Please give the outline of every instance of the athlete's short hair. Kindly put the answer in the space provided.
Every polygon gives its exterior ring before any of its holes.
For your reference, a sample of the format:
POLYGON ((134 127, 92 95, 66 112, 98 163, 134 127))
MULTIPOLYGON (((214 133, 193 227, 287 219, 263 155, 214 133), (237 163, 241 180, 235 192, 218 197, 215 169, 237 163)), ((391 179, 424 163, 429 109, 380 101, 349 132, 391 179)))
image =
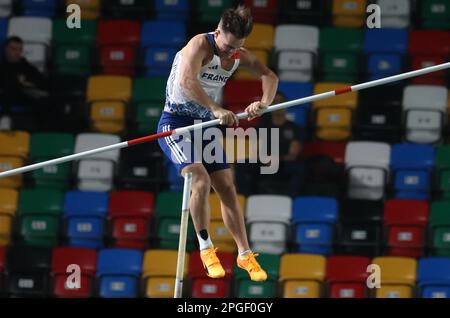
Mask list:
POLYGON ((250 10, 244 6, 239 6, 235 9, 228 9, 223 13, 219 24, 223 31, 233 34, 236 38, 241 39, 248 37, 252 31, 253 27, 253 19, 250 10))

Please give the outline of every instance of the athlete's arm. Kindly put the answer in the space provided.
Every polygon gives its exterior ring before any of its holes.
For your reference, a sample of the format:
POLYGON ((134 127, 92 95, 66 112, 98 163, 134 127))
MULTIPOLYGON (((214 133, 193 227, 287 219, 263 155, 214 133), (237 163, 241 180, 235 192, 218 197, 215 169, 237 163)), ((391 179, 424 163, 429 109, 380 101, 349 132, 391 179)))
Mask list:
POLYGON ((238 125, 239 120, 234 113, 224 109, 207 95, 199 82, 198 78, 203 62, 207 58, 209 51, 209 43, 204 35, 197 35, 187 44, 182 53, 183 57, 180 66, 181 77, 180 84, 184 92, 188 97, 204 107, 212 111, 215 117, 221 119, 221 124, 228 125, 238 125))
POLYGON ((261 111, 271 105, 277 92, 279 79, 276 74, 258 60, 255 55, 249 52, 246 48, 241 48, 240 53, 240 65, 247 69, 249 72, 262 81, 262 85, 263 95, 261 101, 250 104, 246 109, 246 112, 249 114, 250 118, 256 117, 261 115, 261 111))

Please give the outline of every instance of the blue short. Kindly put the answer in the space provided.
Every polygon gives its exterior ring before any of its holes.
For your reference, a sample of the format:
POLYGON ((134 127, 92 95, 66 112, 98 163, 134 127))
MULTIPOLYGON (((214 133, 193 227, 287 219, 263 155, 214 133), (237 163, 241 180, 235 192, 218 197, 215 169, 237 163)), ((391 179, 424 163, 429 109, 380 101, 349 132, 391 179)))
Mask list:
MULTIPOLYGON (((229 168, 228 162, 220 140, 216 140, 215 136, 210 140, 203 140, 195 142, 196 138, 203 135, 205 129, 202 129, 201 133, 192 131, 184 135, 171 136, 158 139, 159 144, 164 153, 175 166, 180 175, 183 168, 193 163, 202 163, 209 174, 221 170, 229 168), (208 149, 213 149, 211 158, 205 158, 203 151, 207 145, 212 144, 208 149), (220 160, 211 160, 215 158, 220 160), (216 154, 217 150, 220 152, 216 154)), ((158 133, 160 133, 192 125, 201 121, 208 121, 208 119, 195 118, 187 116, 183 116, 167 112, 163 112, 158 125, 158 133)))

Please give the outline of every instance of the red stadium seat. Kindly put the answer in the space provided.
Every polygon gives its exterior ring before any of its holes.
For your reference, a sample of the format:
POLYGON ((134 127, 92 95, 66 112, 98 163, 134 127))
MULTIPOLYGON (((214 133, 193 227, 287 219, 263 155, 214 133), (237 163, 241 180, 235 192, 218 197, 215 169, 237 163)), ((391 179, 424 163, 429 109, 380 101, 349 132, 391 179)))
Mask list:
POLYGON ((256 23, 260 23, 275 24, 278 13, 278 0, 263 0, 265 1, 257 0, 245 0, 245 6, 251 9, 253 18, 256 23))
POLYGON ((419 200, 408 200, 395 199, 386 201, 384 213, 384 224, 387 231, 388 255, 393 256, 398 256, 418 258, 423 255, 423 249, 425 242, 425 235, 424 230, 428 224, 429 208, 428 202, 419 200))
POLYGON ((139 45, 140 41, 141 26, 139 22, 126 20, 112 20, 110 21, 100 21, 98 25, 97 44, 100 49, 100 66, 101 64, 103 74, 132 76, 134 75, 135 55, 135 48, 139 45))
POLYGON ((192 281, 193 286, 192 291, 192 297, 205 298, 219 298, 228 296, 229 286, 232 277, 235 261, 235 256, 231 253, 217 251, 217 255, 226 273, 225 277, 221 279, 211 279, 207 277, 200 258, 199 251, 196 251, 191 254, 189 261, 189 276, 192 281))
POLYGON ((346 143, 342 142, 317 141, 316 141, 312 142, 305 142, 302 149, 301 155, 303 159, 319 155, 324 155, 334 159, 334 161, 339 164, 343 164, 345 159, 346 143))
POLYGON ((109 205, 109 214, 112 224, 112 236, 114 240, 114 247, 123 248, 127 248, 144 249, 148 242, 150 220, 153 214, 155 201, 154 194, 149 192, 139 191, 116 191, 111 193, 109 205))
POLYGON ((4 274, 6 259, 6 248, 4 247, 0 247, 0 291, 4 290, 3 289, 4 281, 4 274))
POLYGON ((363 298, 367 296, 366 284, 367 276, 368 278, 367 268, 370 263, 370 259, 368 257, 354 256, 330 256, 327 260, 327 268, 326 279, 329 285, 329 296, 332 298, 363 298))
MULTIPOLYGON (((445 56, 436 56, 421 55, 413 57, 412 62, 412 68, 415 70, 444 63, 446 62, 445 56)), ((446 79, 445 80, 446 72, 444 71, 439 71, 433 73, 429 75, 415 77, 411 80, 413 84, 426 85, 445 85, 446 79)))
POLYGON ((92 283, 91 278, 95 275, 97 264, 97 251, 92 249, 78 248, 60 247, 53 250, 52 265, 52 272, 54 275, 55 280, 53 292, 56 297, 67 298, 86 298, 91 296, 91 287, 92 283), (68 265, 75 264, 79 266, 81 271, 80 285, 80 289, 69 289, 66 283, 71 273, 67 273, 68 265))

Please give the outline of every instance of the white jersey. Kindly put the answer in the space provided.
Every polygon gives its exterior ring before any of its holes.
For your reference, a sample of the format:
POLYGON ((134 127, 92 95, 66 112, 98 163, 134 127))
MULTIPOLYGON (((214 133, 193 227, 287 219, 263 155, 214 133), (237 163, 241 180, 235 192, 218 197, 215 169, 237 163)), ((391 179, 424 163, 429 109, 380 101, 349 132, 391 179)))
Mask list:
MULTIPOLYGON (((166 91, 166 100, 165 107, 176 114, 199 118, 213 119, 213 115, 210 110, 194 101, 187 96, 180 85, 181 76, 179 68, 183 57, 181 51, 177 53, 173 62, 171 72, 167 82, 166 91)), ((219 103, 221 90, 228 80, 239 66, 239 56, 235 55, 235 63, 230 71, 224 70, 221 66, 221 62, 216 50, 213 32, 206 35, 210 44, 214 51, 214 55, 211 62, 201 68, 198 79, 202 87, 210 98, 219 103)))

